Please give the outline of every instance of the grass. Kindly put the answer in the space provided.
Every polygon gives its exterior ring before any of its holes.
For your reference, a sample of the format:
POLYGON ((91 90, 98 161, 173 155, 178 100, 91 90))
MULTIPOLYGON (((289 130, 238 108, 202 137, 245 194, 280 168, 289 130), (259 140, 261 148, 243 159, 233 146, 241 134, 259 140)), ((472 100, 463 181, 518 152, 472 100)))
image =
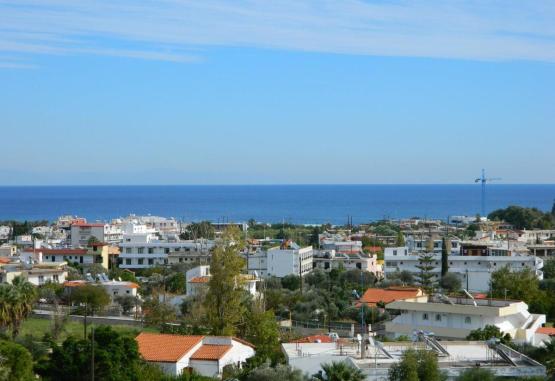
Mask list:
MULTIPOLYGON (((52 320, 33 317, 31 317, 22 323, 22 324, 19 336, 22 337, 26 335, 31 335, 37 339, 42 339, 45 333, 52 332, 52 320)), ((74 336, 78 338, 83 338, 83 322, 69 321, 65 325, 63 331, 58 339, 60 343, 69 336, 74 336)), ((142 331, 157 332, 155 329, 148 327, 131 326, 127 325, 110 325, 114 330, 124 335, 128 335, 134 337, 142 331)), ((90 332, 90 324, 88 327, 88 332, 90 332)))

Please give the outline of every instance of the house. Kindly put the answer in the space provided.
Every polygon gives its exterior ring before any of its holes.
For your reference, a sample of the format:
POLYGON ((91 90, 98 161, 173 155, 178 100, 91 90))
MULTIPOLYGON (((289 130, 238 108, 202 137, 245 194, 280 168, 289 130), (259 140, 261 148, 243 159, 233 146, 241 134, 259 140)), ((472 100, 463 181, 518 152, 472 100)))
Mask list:
MULTIPOLYGON (((186 274, 186 292, 187 296, 196 296, 202 289, 206 289, 211 276, 210 273, 210 266, 206 265, 201 265, 187 271, 186 274)), ((258 294, 256 285, 261 280, 255 276, 250 274, 241 274, 240 276, 243 283, 243 288, 253 296, 257 296, 258 294)))
POLYGON ((54 283, 63 283, 67 277, 68 273, 67 272, 66 263, 42 263, 34 261, 25 263, 13 258, 0 257, 0 283, 11 283, 15 277, 21 276, 34 285, 38 286, 49 282, 54 283))
POLYGON ((124 228, 123 240, 120 246, 119 263, 119 267, 125 269, 134 269, 147 268, 159 265, 164 265, 170 263, 196 263, 203 258, 208 262, 208 256, 211 250, 215 245, 213 241, 203 240, 189 241, 175 240, 160 240, 152 228, 149 228, 145 225, 132 225, 128 224, 124 228))
POLYGON ((424 295, 423 291, 419 288, 415 287, 393 286, 385 289, 375 288, 368 288, 356 304, 357 308, 362 304, 371 307, 376 307, 379 303, 387 304, 399 300, 419 297, 424 295))
POLYGON ((128 296, 137 297, 137 293, 139 285, 133 282, 125 281, 120 281, 110 280, 95 282, 91 282, 83 280, 74 280, 72 281, 65 281, 63 284, 66 293, 71 293, 75 288, 90 284, 104 288, 107 293, 110 297, 112 301, 112 303, 117 296, 128 296))
POLYGON ((7 244, 4 244, 0 245, 0 257, 12 257, 17 255, 17 246, 15 245, 7 244))
POLYGON ((252 275, 258 275, 262 277, 274 276, 280 278, 289 275, 303 276, 309 273, 313 270, 313 251, 312 246, 302 248, 293 242, 285 241, 279 247, 275 247, 265 251, 262 250, 255 253, 249 253, 247 256, 247 263, 248 273, 252 275))
POLYGON ((533 345, 536 346, 541 346, 545 345, 546 342, 551 342, 549 341, 555 340, 555 328, 551 327, 539 327, 536 331, 533 345))
POLYGON ((494 299, 477 299, 464 297, 447 297, 442 295, 423 296, 400 300, 386 304, 386 310, 400 313, 393 320, 385 323, 386 334, 395 337, 406 335, 410 336, 416 331, 432 331, 436 336, 448 339, 465 339, 473 330, 482 329, 487 325, 497 326, 502 332, 510 335, 515 342, 534 344, 534 337, 536 330, 546 322, 546 316, 542 314, 532 314, 528 312, 528 305, 521 301, 494 299))
POLYGON ((33 257, 40 257, 40 262, 64 263, 73 263, 85 266, 89 266, 95 264, 100 264, 106 269, 108 269, 110 260, 110 254, 111 250, 109 246, 104 243, 92 243, 91 245, 85 248, 25 248, 21 254, 22 261, 26 262, 33 257))
POLYGON ((163 371, 169 375, 176 376, 191 369, 204 376, 213 377, 218 377, 222 375, 224 366, 232 364, 240 365, 249 358, 255 355, 255 350, 253 345, 243 340, 233 337, 199 336, 189 336, 166 334, 159 334, 143 332, 136 337, 140 355, 144 360, 157 365, 161 367, 163 371))
POLYGON ((105 235, 109 229, 109 225, 104 223, 88 223, 79 221, 71 223, 70 235, 71 233, 71 245, 73 248, 86 247, 89 241, 93 236, 97 241, 102 242, 106 242, 105 235))
POLYGON ((337 252, 334 250, 314 250, 313 257, 313 267, 327 271, 334 269, 342 268, 348 270, 354 270, 356 269, 373 273, 376 277, 381 278, 383 274, 383 267, 378 264, 377 255, 370 255, 365 253, 361 250, 353 253, 337 252))
POLYGON ((454 380, 466 370, 478 367, 489 369, 496 377, 545 377, 546 371, 545 367, 536 361, 513 349, 500 343, 476 341, 438 341, 431 337, 420 334, 418 340, 405 342, 381 342, 371 339, 363 346, 361 340, 345 340, 314 342, 302 342, 282 343, 282 349, 287 363, 292 367, 298 369, 307 374, 314 374, 320 372, 322 364, 333 362, 343 362, 361 371, 367 381, 379 381, 388 380, 389 369, 402 360, 404 352, 409 349, 430 351, 436 355, 438 367, 446 375, 448 380, 454 380))
MULTIPOLYGON (((523 269, 528 268, 535 272, 539 280, 543 279, 543 272, 540 270, 543 266, 543 260, 537 257, 528 255, 494 255, 498 252, 485 250, 485 255, 449 255, 449 272, 457 275, 461 281, 464 288, 470 291, 481 292, 488 291, 490 286, 491 275, 494 271, 502 268, 506 266, 512 271, 519 271, 523 269)), ((418 269, 420 258, 418 254, 410 252, 407 247, 394 247, 385 249, 384 256, 385 263, 384 270, 386 280, 388 275, 401 271, 407 271, 415 275, 420 274, 420 269, 418 269)), ((431 271, 434 276, 434 280, 439 280, 441 269, 441 254, 434 253, 432 256, 432 266, 435 266, 431 271)))

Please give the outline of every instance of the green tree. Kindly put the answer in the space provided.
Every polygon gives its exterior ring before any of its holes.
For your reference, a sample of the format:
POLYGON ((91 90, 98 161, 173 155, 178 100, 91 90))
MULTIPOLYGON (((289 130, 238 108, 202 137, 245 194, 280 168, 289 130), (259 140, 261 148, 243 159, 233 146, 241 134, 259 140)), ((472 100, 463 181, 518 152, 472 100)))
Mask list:
POLYGON ((259 367, 254 369, 245 377, 245 381, 307 381, 300 370, 294 369, 287 365, 278 364, 276 367, 272 367, 267 363, 259 367))
POLYGON ((193 223, 187 226, 186 231, 179 236, 183 239, 189 240, 193 239, 194 240, 202 238, 207 239, 214 239, 215 235, 215 229, 210 221, 202 221, 197 223, 193 223))
POLYGON ((442 240, 441 264, 441 275, 442 277, 446 275, 448 271, 449 267, 449 262, 448 258, 450 254, 451 248, 451 246, 450 239, 444 237, 442 240))
POLYGON ((483 328, 479 328, 471 331, 467 337, 467 340, 484 341, 488 340, 492 338, 496 338, 500 340, 502 344, 507 344, 511 342, 511 337, 508 333, 504 335, 497 326, 493 325, 487 325, 483 328))
POLYGON ((216 246, 211 258, 210 269, 211 275, 208 285, 208 290, 206 295, 205 304, 207 312, 207 322, 213 335, 234 335, 245 314, 245 307, 242 301, 245 292, 243 286, 244 282, 240 275, 245 265, 244 259, 238 254, 241 247, 240 237, 240 233, 238 229, 227 229, 222 238, 222 242, 216 246))
POLYGON ((417 350, 409 349, 403 353, 401 361, 393 365, 389 371, 389 381, 441 381, 446 380, 446 376, 439 368, 436 354, 431 351, 423 350, 417 350))
POLYGON ((129 314, 133 309, 133 308, 137 306, 139 301, 137 297, 130 295, 119 295, 115 297, 115 302, 116 302, 121 306, 123 314, 129 314))
POLYGON ((13 340, 18 335, 21 323, 26 319, 31 312, 38 295, 36 288, 29 282, 22 277, 18 276, 13 279, 12 284, 4 284, 0 285, 0 326, 11 330, 13 340))
POLYGON ((241 336, 256 346, 256 355, 262 362, 268 360, 275 363, 282 358, 282 353, 280 349, 280 343, 279 328, 274 315, 273 311, 263 311, 260 306, 254 305, 247 314, 245 333, 241 336))
POLYGON ((158 296, 154 296, 144 302, 142 306, 144 317, 145 322, 148 326, 163 328, 167 323, 172 322, 176 319, 175 313, 175 309, 171 305, 160 300, 158 296))
POLYGON ((297 275, 291 274, 286 276, 281 279, 282 287, 288 289, 292 291, 298 290, 300 287, 300 277, 297 275))
POLYGON ((418 282, 421 286, 427 290, 429 290, 433 287, 434 283, 434 276, 433 271, 436 267, 433 265, 434 259, 434 255, 430 252, 425 253, 421 253, 419 256, 419 264, 415 267, 420 270, 416 277, 418 282))
POLYGON ((35 379, 33 371, 33 358, 27 349, 21 345, 8 341, 2 340, 0 343, 0 353, 1 363, 0 365, 3 370, 2 375, 2 381, 30 381, 35 379))
POLYGON ((473 368, 466 370, 459 375, 456 380, 459 381, 495 381, 496 379, 495 375, 491 370, 483 368, 473 368))
POLYGON ((453 273, 447 273, 441 278, 440 282, 440 286, 444 289, 452 293, 453 292, 459 291, 461 288, 461 282, 458 276, 453 273))
POLYGON ((100 243, 99 239, 95 236, 91 236, 87 241, 87 245, 89 246, 93 246, 92 245, 100 243))
POLYGON ((186 279, 185 275, 181 272, 177 272, 170 275, 166 280, 166 288, 169 292, 179 294, 183 294, 185 293, 186 283, 186 279))
POLYGON ((99 312, 110 303, 110 297, 103 287, 87 284, 86 285, 78 287, 72 292, 71 297, 72 301, 82 305, 84 318, 83 320, 84 328, 84 337, 87 337, 87 316, 94 316, 94 314, 99 312))
POLYGON ((552 301, 547 293, 540 289, 540 283, 533 269, 528 268, 515 272, 511 271, 508 266, 506 266, 492 273, 491 280, 492 295, 496 298, 507 298, 515 300, 521 300, 525 302, 529 305, 531 311, 537 313, 550 313, 552 301))
MULTIPOLYGON (((139 373, 142 368, 143 363, 140 358, 136 341, 131 337, 120 334, 108 326, 101 326, 94 330, 94 374, 96 380, 111 381, 133 381, 139 379, 139 373)), ((91 379, 91 371, 93 348, 92 331, 87 340, 70 337, 65 340, 61 346, 52 342, 52 352, 48 359, 41 362, 37 367, 37 371, 45 380, 56 381, 78 381, 91 379)))
POLYGON ((312 376, 314 380, 329 381, 362 381, 366 378, 364 374, 361 370, 350 365, 345 362, 339 362, 333 361, 332 363, 321 364, 322 370, 316 374, 312 376))
POLYGON ((541 229, 549 229, 555 226, 555 220, 552 214, 543 212, 535 208, 526 208, 512 205, 504 209, 499 209, 494 211, 487 216, 491 220, 505 221, 518 229, 532 229, 536 228, 541 229))
POLYGON ((403 234, 400 230, 397 234, 396 242, 396 246, 398 247, 402 247, 405 246, 405 239, 403 234))

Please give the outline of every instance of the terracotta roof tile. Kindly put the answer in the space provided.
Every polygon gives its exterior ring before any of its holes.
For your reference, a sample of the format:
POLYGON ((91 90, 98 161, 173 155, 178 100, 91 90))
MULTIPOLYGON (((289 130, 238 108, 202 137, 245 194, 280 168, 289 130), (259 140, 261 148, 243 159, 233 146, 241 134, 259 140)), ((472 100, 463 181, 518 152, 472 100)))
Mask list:
POLYGON ((305 337, 295 340, 292 341, 292 343, 315 343, 319 342, 324 343, 331 343, 334 341, 329 336, 325 335, 312 335, 314 336, 309 336, 305 337))
POLYGON ((196 360, 218 360, 222 358, 232 347, 231 345, 219 345, 203 344, 191 357, 191 359, 196 360))
POLYGON ((194 277, 189 280, 189 283, 205 283, 209 282, 210 277, 208 276, 201 276, 197 277, 194 277))
POLYGON ((389 303, 398 300, 417 297, 422 295, 422 291, 420 289, 412 287, 391 287, 387 289, 370 288, 366 291, 360 300, 357 304, 358 307, 361 302, 371 306, 375 306, 378 302, 389 303))
POLYGON ((39 248, 35 249, 31 248, 27 248, 23 250, 26 252, 32 252, 41 253, 45 255, 47 254, 62 255, 85 255, 89 252, 85 249, 79 249, 59 248, 55 248, 51 249, 47 248, 39 248))
POLYGON ((555 328, 549 327, 541 327, 536 330, 536 333, 545 334, 551 336, 555 336, 555 328))
POLYGON ((147 361, 160 362, 176 362, 191 350, 196 345, 201 342, 204 336, 189 336, 165 334, 158 334, 142 332, 136 338, 141 356, 147 361))

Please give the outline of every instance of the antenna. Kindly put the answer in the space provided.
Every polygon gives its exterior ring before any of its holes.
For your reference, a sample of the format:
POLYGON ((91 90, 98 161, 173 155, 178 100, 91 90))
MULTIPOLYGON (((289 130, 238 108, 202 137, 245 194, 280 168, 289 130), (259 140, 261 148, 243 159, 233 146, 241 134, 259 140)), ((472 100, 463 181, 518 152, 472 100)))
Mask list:
POLYGON ((477 183, 481 183, 481 217, 485 217, 486 215, 486 183, 491 183, 489 182, 501 180, 501 178, 487 178, 485 174, 485 169, 482 169, 481 176, 481 177, 475 179, 474 182, 477 183))

